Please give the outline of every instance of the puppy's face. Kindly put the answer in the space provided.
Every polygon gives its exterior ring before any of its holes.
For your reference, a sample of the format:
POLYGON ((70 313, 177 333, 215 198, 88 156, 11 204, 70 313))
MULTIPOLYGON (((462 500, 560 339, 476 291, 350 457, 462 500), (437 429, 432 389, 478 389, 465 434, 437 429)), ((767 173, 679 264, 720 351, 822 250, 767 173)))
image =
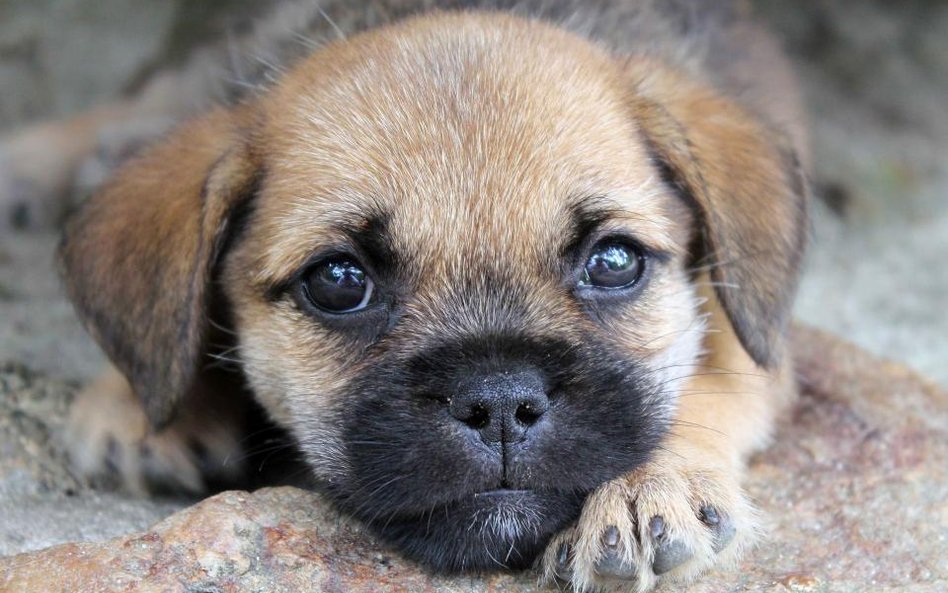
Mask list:
POLYGON ((702 325, 684 262, 692 218, 652 164, 625 99, 627 81, 606 56, 560 32, 515 22, 485 23, 456 17, 353 40, 302 64, 264 103, 264 125, 255 141, 263 173, 244 233, 228 257, 222 284, 234 307, 243 365, 257 395, 276 420, 293 430, 317 475, 337 500, 415 556, 447 569, 522 565, 530 560, 550 536, 575 517, 585 495, 598 485, 632 469, 646 459, 668 425, 678 383, 695 359, 702 325))
POLYGON ((295 435, 316 477, 341 507, 361 518, 408 554, 438 568, 454 570, 526 565, 554 533, 576 518, 584 497, 597 486, 642 464, 669 428, 678 392, 698 359, 704 323, 690 262, 706 257, 719 300, 744 348, 763 366, 774 363, 793 291, 804 234, 802 188, 792 155, 744 110, 714 92, 647 60, 616 60, 576 37, 545 25, 495 15, 445 14, 403 23, 329 46, 292 70, 264 96, 190 122, 130 164, 72 218, 60 253, 68 288, 82 318, 139 394, 154 424, 167 421, 179 400, 200 382, 214 306, 225 303, 239 341, 238 355, 255 395, 273 419, 295 435))

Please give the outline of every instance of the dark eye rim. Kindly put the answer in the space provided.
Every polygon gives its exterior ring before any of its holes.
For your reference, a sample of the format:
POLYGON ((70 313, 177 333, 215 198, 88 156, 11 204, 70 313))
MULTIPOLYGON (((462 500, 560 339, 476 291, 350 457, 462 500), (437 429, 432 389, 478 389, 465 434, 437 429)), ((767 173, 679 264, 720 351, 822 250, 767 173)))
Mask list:
POLYGON ((340 250, 332 250, 316 254, 293 275, 291 282, 291 295, 298 307, 311 316, 318 317, 326 321, 335 322, 360 321, 379 312, 385 305, 379 280, 371 265, 364 263, 364 259, 348 251, 340 250), (319 266, 331 260, 345 260, 357 265, 364 270, 366 276, 372 284, 372 292, 366 305, 361 308, 342 311, 335 311, 321 306, 312 298, 306 285, 306 280, 309 274, 319 266))
POLYGON ((657 254, 634 238, 620 233, 612 233, 604 235, 592 237, 586 243, 583 249, 578 252, 570 280, 575 294, 580 298, 587 300, 598 300, 614 298, 626 298, 639 290, 647 284, 656 260, 663 259, 661 255, 657 254), (615 287, 606 287, 591 285, 581 285, 579 281, 586 264, 591 256, 600 246, 607 247, 614 245, 620 245, 630 250, 637 257, 639 264, 639 271, 635 279, 626 285, 615 287))
MULTIPOLYGON (((372 304, 375 293, 375 282, 369 274, 365 272, 365 278, 368 285, 367 289, 369 294, 363 298, 358 305, 349 309, 339 310, 329 309, 319 304, 315 298, 311 293, 308 284, 305 280, 308 276, 305 272, 301 279, 300 286, 303 294, 315 308, 331 314, 348 315, 365 309, 372 304)), ((346 262, 352 264, 352 260, 340 260, 346 262)), ((315 266, 307 271, 314 272, 315 266)))

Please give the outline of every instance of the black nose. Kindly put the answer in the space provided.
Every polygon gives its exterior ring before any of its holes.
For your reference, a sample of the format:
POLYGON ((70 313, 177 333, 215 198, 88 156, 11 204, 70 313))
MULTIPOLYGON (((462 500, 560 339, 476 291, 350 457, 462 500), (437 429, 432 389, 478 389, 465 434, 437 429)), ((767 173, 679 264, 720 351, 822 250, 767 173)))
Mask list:
POLYGON ((463 383, 456 391, 449 404, 452 416, 478 431, 482 440, 489 445, 518 443, 526 438, 527 429, 536 423, 550 407, 543 378, 536 370, 523 370, 510 372, 497 372, 476 376, 463 383))

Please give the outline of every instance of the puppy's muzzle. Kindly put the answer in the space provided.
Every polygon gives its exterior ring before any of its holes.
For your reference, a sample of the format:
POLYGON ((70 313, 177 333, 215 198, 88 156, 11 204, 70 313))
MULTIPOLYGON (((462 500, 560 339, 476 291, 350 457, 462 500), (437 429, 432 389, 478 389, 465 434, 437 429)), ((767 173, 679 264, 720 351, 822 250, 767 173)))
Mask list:
POLYGON ((373 370, 351 383, 346 400, 352 404, 341 410, 347 472, 327 482, 327 490, 336 501, 409 556, 440 570, 459 571, 478 570, 502 565, 519 569, 530 565, 553 535, 576 519, 586 496, 601 484, 631 470, 647 459, 665 431, 661 390, 638 362, 614 356, 609 345, 587 336, 581 343, 554 336, 530 336, 515 332, 485 332, 425 345, 407 357, 397 349, 389 348, 374 363, 373 370))
POLYGON ((531 436, 531 427, 542 421, 550 405, 545 382, 538 370, 529 369, 524 370, 477 374, 460 385, 455 394, 450 398, 449 409, 451 416, 478 434, 482 442, 506 459, 511 448, 519 446, 531 436))

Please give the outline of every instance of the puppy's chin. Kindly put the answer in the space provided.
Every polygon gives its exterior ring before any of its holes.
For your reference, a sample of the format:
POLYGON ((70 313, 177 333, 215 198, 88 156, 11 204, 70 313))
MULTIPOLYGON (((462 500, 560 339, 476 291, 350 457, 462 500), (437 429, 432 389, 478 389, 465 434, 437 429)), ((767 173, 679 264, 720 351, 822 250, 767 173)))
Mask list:
POLYGON ((500 489, 470 495, 450 503, 433 508, 427 512, 401 516, 373 522, 371 526, 380 536, 399 549, 407 556, 435 570, 443 572, 463 572, 494 569, 527 569, 552 536, 577 518, 585 495, 500 489))

